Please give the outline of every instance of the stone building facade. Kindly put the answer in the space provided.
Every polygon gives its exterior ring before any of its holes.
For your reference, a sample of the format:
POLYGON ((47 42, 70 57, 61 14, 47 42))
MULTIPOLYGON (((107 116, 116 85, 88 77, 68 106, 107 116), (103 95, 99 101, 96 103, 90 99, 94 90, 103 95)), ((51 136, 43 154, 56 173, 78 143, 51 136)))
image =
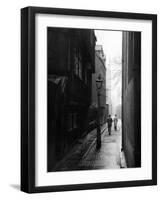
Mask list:
POLYGON ((122 129, 122 147, 124 151, 126 158, 128 168, 129 167, 141 167, 141 32, 129 32, 123 31, 123 38, 122 57, 123 61, 122 68, 122 124, 123 122, 122 129))
POLYGON ((88 124, 89 120, 89 108, 91 104, 92 96, 92 74, 95 70, 95 44, 96 38, 93 30, 79 29, 48 28, 47 33, 48 47, 47 45, 48 54, 48 102, 48 150, 47 148, 48 156, 48 171, 52 171, 55 166, 66 154, 74 145, 75 141, 87 133, 88 124))
MULTIPOLYGON (((107 116, 108 112, 107 114, 106 96, 106 58, 103 49, 102 45, 96 45, 95 50, 95 73, 92 74, 92 105, 98 109, 98 98, 97 93, 96 80, 100 74, 103 81, 102 87, 100 93, 100 123, 103 124, 106 122, 107 116)), ((95 116, 94 121, 96 118, 95 116)))

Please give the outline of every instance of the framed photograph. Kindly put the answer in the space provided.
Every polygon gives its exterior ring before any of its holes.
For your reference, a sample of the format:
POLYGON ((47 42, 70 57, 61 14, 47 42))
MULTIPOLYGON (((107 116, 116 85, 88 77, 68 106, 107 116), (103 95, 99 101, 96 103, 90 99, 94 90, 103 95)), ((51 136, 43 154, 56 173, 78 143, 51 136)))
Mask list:
POLYGON ((69 9, 34 7, 21 8, 21 190, 29 193, 108 188, 153 185, 157 185, 157 16, 153 14, 145 14, 69 9))

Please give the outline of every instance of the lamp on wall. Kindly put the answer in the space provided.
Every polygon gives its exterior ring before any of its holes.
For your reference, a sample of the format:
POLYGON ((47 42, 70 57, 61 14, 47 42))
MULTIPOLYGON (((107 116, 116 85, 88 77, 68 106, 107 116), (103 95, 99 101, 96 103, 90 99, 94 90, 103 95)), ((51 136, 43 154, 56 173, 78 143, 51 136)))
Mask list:
POLYGON ((97 144, 96 148, 99 149, 100 149, 101 145, 101 131, 100 116, 100 91, 102 87, 103 83, 103 81, 101 75, 102 74, 99 74, 97 79, 96 80, 97 93, 98 99, 98 107, 97 122, 97 144))
POLYGON ((100 90, 102 87, 103 81, 101 75, 102 74, 99 74, 97 79, 96 80, 96 84, 97 90, 100 90))

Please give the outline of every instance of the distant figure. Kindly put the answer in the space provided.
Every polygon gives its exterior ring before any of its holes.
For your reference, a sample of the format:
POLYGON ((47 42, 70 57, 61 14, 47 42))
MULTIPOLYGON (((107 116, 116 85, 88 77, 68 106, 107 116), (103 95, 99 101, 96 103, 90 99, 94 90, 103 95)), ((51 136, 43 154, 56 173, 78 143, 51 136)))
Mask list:
POLYGON ((111 134, 112 120, 111 115, 109 115, 107 120, 108 128, 109 135, 111 135, 111 134))
POLYGON ((114 122, 114 130, 117 131, 117 127, 118 119, 116 114, 115 113, 114 122))

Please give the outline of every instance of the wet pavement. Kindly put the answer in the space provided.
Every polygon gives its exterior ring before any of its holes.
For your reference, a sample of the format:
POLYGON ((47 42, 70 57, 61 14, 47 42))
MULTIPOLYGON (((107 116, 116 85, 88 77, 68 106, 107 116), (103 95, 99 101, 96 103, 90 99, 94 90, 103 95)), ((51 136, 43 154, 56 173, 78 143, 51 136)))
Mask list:
POLYGON ((95 147, 95 145, 93 145, 89 152, 83 156, 82 160, 79 162, 78 167, 78 168, 85 169, 109 169, 120 168, 121 163, 120 156, 121 145, 120 140, 120 132, 118 131, 112 131, 112 135, 111 133, 110 137, 106 128, 102 136, 102 144, 100 149, 98 151, 95 147))
POLYGON ((76 170, 107 169, 115 169, 122 168, 121 161, 122 156, 121 155, 121 131, 120 124, 117 131, 112 130, 111 135, 108 134, 107 125, 105 125, 107 124, 103 125, 101 129, 102 133, 101 138, 102 144, 101 142, 101 147, 98 151, 96 148, 96 133, 97 133, 96 129, 95 129, 89 133, 86 137, 79 141, 62 161, 57 164, 53 171, 71 171, 76 170))

